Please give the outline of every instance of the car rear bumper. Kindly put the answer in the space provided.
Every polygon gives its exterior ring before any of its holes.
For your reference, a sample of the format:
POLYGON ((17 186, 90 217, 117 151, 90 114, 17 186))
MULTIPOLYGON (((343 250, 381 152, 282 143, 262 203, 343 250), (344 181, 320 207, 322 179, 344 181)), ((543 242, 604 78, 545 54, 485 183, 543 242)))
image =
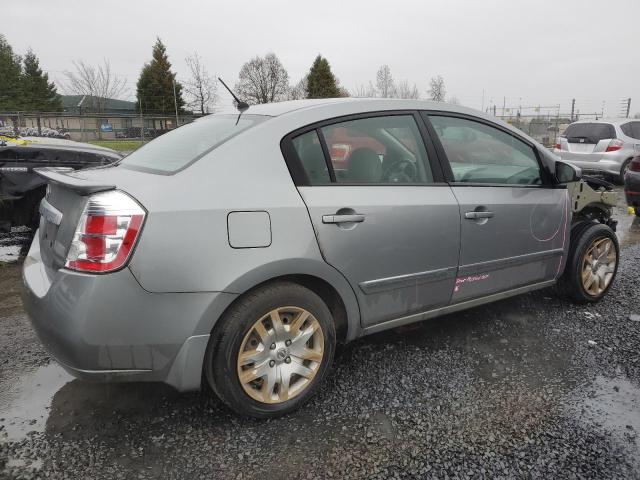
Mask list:
POLYGON ((566 150, 562 150, 554 149, 554 153, 564 161, 578 166, 585 171, 600 172, 604 172, 613 175, 620 175, 624 163, 630 158, 638 154, 631 150, 624 148, 620 150, 609 152, 596 152, 588 153, 570 152, 566 150))
POLYGON ((45 266, 40 257, 37 233, 23 266, 23 301, 36 333, 48 351, 74 376, 85 379, 101 381, 158 381, 167 383, 182 391, 198 389, 200 385, 203 360, 210 332, 214 322, 236 295, 218 292, 190 293, 149 293, 141 287, 128 268, 107 275, 88 275, 63 269, 53 272, 45 266))
POLYGON ((616 157, 612 158, 603 156, 596 160, 589 160, 585 159, 586 155, 574 154, 556 150, 555 152, 560 158, 563 161, 579 167, 586 173, 593 172, 599 172, 614 175, 620 175, 623 162, 624 164, 625 159, 616 157))

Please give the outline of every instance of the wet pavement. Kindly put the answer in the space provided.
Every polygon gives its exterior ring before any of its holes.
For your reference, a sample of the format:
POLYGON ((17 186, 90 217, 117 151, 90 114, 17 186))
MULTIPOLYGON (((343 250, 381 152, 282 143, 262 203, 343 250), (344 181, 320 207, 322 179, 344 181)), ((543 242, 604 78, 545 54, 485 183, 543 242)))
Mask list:
MULTIPOLYGON (((180 394, 161 384, 92 384, 73 379, 42 349, 26 319, 20 303, 20 261, 0 263, 0 478, 445 478, 640 478, 640 323, 634 315, 640 315, 640 222, 621 203, 616 214, 622 251, 620 270, 610 294, 595 306, 577 306, 556 297, 552 290, 545 290, 361 339, 341 349, 332 372, 317 396, 299 412, 269 422, 238 418, 207 392, 180 394)), ((21 230, 12 238, 25 236, 21 230)))

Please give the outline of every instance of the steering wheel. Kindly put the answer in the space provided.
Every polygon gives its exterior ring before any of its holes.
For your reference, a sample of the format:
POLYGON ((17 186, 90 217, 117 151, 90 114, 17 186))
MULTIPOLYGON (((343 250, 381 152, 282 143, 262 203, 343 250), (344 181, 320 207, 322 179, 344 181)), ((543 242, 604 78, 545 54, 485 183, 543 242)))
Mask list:
POLYGON ((415 181, 416 175, 416 166, 411 161, 404 159, 393 162, 386 170, 385 170, 382 177, 383 181, 391 183, 410 183, 415 181))

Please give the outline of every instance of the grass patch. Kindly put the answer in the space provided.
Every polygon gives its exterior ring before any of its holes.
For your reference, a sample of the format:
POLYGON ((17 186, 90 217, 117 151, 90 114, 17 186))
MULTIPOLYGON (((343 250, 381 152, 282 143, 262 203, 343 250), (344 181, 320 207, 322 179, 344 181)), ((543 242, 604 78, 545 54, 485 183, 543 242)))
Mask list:
POLYGON ((141 140, 93 140, 88 142, 88 143, 99 146, 112 149, 121 152, 130 152, 135 150, 144 144, 141 140))

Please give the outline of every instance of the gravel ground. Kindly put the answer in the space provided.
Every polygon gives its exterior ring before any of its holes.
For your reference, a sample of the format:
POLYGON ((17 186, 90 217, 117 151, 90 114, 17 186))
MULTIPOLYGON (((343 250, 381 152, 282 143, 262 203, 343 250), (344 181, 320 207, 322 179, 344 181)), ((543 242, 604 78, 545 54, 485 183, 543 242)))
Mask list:
MULTIPOLYGON (((160 384, 99 385, 72 380, 48 357, 35 338, 17 298, 20 285, 18 263, 0 266, 0 435, 0 478, 491 478, 640 478, 640 330, 638 293, 640 246, 634 236, 625 238, 619 274, 610 294, 596 306, 574 306, 545 290, 356 341, 340 350, 333 370, 317 396, 301 411, 276 420, 258 421, 236 417, 209 393, 180 394, 160 384)), ((637 221, 624 230, 639 231, 637 221)))

